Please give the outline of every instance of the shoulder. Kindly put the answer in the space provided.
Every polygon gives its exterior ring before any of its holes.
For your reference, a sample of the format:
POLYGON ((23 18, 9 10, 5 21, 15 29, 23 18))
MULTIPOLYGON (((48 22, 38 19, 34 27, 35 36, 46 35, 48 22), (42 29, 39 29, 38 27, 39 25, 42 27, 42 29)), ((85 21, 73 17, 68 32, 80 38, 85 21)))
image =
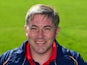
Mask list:
POLYGON ((63 45, 62 47, 56 40, 57 49, 58 55, 61 57, 65 55, 73 56, 76 60, 78 58, 80 54, 77 52, 73 50, 71 50, 67 48, 66 49, 63 45))
POLYGON ((26 43, 27 43, 27 41, 25 41, 21 47, 12 50, 10 50, 6 52, 4 54, 2 54, 2 56, 0 56, 0 65, 2 65, 4 63, 4 64, 7 64, 8 63, 8 65, 12 65, 16 63, 17 64, 18 63, 18 65, 19 65, 19 62, 21 64, 21 62, 23 62, 25 57, 25 50, 27 49, 25 47, 26 47, 26 43), (10 63, 10 64, 9 64, 10 63))
POLYGON ((20 58, 23 58, 24 54, 23 55, 23 50, 20 49, 20 48, 16 48, 18 49, 10 50, 8 51, 1 55, 3 56, 0 56, 0 65, 2 65, 4 63, 5 65, 8 61, 12 62, 16 62, 19 61, 20 58))
POLYGON ((60 58, 68 60, 68 61, 71 60, 75 63, 81 65, 85 65, 86 63, 78 52, 68 49, 60 45, 58 45, 58 49, 57 47, 58 51, 58 53, 60 58))
POLYGON ((72 56, 76 59, 81 55, 77 52, 73 50, 71 50, 67 48, 61 46, 61 50, 64 55, 67 55, 72 56))

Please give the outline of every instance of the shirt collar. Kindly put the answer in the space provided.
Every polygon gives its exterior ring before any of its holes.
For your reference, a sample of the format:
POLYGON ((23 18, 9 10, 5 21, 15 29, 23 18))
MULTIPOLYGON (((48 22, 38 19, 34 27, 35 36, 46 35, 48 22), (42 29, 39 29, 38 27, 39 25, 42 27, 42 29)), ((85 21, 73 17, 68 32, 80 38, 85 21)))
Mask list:
MULTIPOLYGON (((56 60, 57 53, 57 49, 56 42, 55 43, 54 41, 52 46, 53 46, 52 50, 52 54, 50 58, 49 57, 48 61, 43 64, 44 65, 49 65, 51 62, 56 60)), ((31 65, 36 65, 33 60, 30 50, 30 44, 28 42, 26 45, 26 57, 31 65)))

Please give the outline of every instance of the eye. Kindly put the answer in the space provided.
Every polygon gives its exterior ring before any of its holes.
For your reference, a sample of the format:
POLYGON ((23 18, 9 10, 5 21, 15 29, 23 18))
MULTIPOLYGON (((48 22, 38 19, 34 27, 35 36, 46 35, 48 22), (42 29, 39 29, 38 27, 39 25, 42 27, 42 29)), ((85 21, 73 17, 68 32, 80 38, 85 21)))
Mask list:
POLYGON ((36 25, 32 25, 31 27, 30 25, 30 30, 36 30, 34 31, 38 30, 38 27, 36 25))
POLYGON ((51 28, 52 27, 46 27, 43 29, 48 30, 49 30, 50 32, 51 28))
POLYGON ((32 27, 29 29, 33 30, 37 30, 37 28, 36 27, 32 27))

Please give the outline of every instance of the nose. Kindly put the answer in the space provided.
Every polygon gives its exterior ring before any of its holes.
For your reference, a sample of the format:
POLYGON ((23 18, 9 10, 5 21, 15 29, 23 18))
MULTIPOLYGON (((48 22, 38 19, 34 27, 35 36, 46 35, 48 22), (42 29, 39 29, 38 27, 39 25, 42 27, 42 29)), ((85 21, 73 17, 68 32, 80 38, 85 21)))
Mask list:
POLYGON ((38 31, 38 33, 37 37, 41 39, 42 38, 44 37, 44 33, 42 29, 38 31))

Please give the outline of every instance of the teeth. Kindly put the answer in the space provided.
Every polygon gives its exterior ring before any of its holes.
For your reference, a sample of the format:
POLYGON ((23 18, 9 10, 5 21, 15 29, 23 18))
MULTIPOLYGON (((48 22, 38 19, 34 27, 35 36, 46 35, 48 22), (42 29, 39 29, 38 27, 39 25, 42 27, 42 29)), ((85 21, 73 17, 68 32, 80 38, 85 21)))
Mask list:
POLYGON ((35 42, 38 43, 45 43, 43 42, 35 42))

